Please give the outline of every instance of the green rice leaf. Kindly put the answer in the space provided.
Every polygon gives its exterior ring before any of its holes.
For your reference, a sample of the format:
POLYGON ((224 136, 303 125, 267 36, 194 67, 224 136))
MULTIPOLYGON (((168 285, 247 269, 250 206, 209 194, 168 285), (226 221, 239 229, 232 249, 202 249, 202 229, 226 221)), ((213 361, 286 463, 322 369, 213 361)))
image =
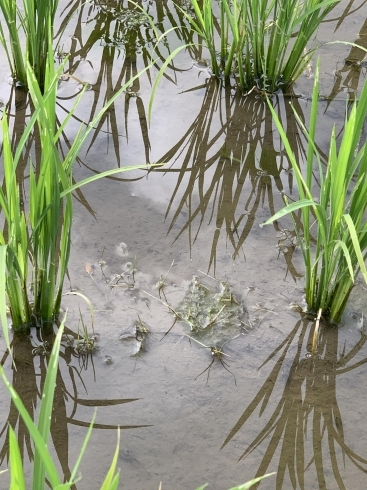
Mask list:
POLYGON ((64 328, 64 324, 66 319, 66 314, 56 334, 48 364, 47 373, 43 390, 40 410, 38 420, 38 434, 41 439, 42 443, 35 441, 34 469, 33 480, 33 489, 40 489, 44 487, 45 481, 45 470, 47 470, 48 477, 53 485, 58 486, 60 483, 56 468, 52 465, 47 466, 47 461, 51 458, 47 449, 49 437, 55 388, 56 379, 58 368, 59 353, 61 340, 64 328))
POLYGON ((296 211, 305 207, 318 207, 318 203, 317 205, 314 200, 304 199, 290 204, 286 206, 273 215, 273 216, 259 226, 262 226, 270 224, 276 220, 280 219, 281 218, 290 213, 292 213, 296 211))
POLYGON ((339 240, 336 241, 336 246, 335 251, 338 247, 342 248, 347 263, 351 278, 354 282, 354 271, 351 259, 350 254, 346 245, 343 241, 339 240))
POLYGON ((70 479, 70 483, 73 483, 74 481, 83 456, 85 452, 87 445, 92 433, 94 423, 96 416, 96 411, 95 411, 91 422, 86 435, 84 439, 82 447, 78 455, 78 457, 73 469, 70 479))
MULTIPOLYGON (((51 485, 55 487, 61 483, 58 477, 56 468, 46 447, 44 440, 27 411, 21 400, 11 384, 6 377, 3 369, 0 365, 0 375, 2 378, 15 406, 19 412, 26 426, 28 431, 32 438, 37 449, 42 457, 51 485)), ((35 488, 44 488, 44 479, 41 487, 32 487, 35 488)))
POLYGON ((356 229, 350 215, 346 213, 343 217, 347 224, 354 249, 360 269, 366 283, 367 283, 367 272, 362 252, 360 246, 359 240, 358 238, 356 229))
POLYGON ((304 180, 299 168, 293 152, 289 141, 281 123, 273 107, 272 106, 271 102, 267 97, 268 106, 272 114, 274 121, 279 132, 287 154, 290 161, 296 177, 299 192, 302 199, 306 197, 311 200, 312 196, 311 192, 307 185, 306 181, 304 180))
POLYGON ((149 100, 148 109, 148 119, 149 123, 151 121, 152 111, 153 104, 156 92, 161 79, 162 78, 167 67, 174 57, 182 50, 194 45, 193 43, 185 45, 181 46, 180 46, 173 51, 167 58, 163 64, 161 68, 153 85, 150 98, 149 100))
POLYGON ((11 471, 10 473, 11 477, 10 482, 10 490, 26 490, 25 480, 24 479, 22 459, 21 456, 17 439, 13 429, 9 423, 8 427, 9 435, 9 442, 10 464, 11 471))
POLYGON ((6 311, 6 263, 7 245, 0 245, 0 318, 2 326, 3 333, 6 345, 8 352, 12 355, 11 351, 8 325, 6 311))
POLYGON ((156 27, 156 26, 151 17, 141 5, 132 0, 128 0, 128 3, 130 3, 133 5, 142 13, 149 23, 154 34, 157 40, 159 37, 159 32, 156 27))
POLYGON ((118 429, 117 438, 117 444, 113 459, 111 465, 104 481, 101 487, 101 490, 115 490, 117 487, 119 480, 119 473, 115 474, 118 459, 120 443, 120 429, 118 429))
POLYGON ((144 170, 156 166, 161 166, 165 163, 157 163, 155 164, 143 165, 131 166, 119 168, 112 169, 92 176, 85 179, 69 187, 62 192, 61 191, 60 197, 63 197, 69 194, 75 190, 83 186, 99 179, 105 177, 118 173, 132 170, 136 170, 140 169, 144 170))
POLYGON ((260 477, 255 478, 248 482, 238 486, 234 487, 228 490, 247 490, 251 488, 251 487, 265 478, 276 474, 276 472, 271 472, 273 473, 266 474, 260 477))
POLYGON ((86 435, 84 439, 82 447, 78 455, 77 460, 71 473, 70 477, 69 482, 64 483, 55 488, 54 490, 69 490, 76 482, 76 475, 78 471, 81 461, 86 449, 89 440, 92 432, 94 423, 96 416, 96 411, 95 411, 91 422, 86 435))
MULTIPOLYGON (((90 312, 91 320, 92 325, 94 325, 94 309, 92 303, 87 296, 86 296, 80 292, 76 291, 70 291, 66 293, 65 292, 65 296, 73 295, 77 296, 81 298, 85 301, 88 306, 90 312)), ((93 420, 94 422, 94 417, 93 420)))
MULTIPOLYGON (((302 124, 304 131, 307 136, 308 140, 307 161, 307 168, 306 183, 309 189, 311 188, 312 182, 312 178, 313 160, 314 154, 318 155, 318 152, 314 143, 315 141, 316 128, 318 113, 319 80, 319 69, 320 61, 318 58, 315 72, 314 79, 314 83, 312 95, 311 113, 310 115, 309 130, 307 131, 302 124)), ((320 174, 320 185, 323 186, 323 177, 320 159, 318 159, 320 174)))
POLYGON ((294 23, 294 27, 302 23, 303 21, 308 19, 313 12, 316 12, 321 10, 325 7, 329 7, 326 11, 324 15, 322 15, 323 18, 333 5, 334 4, 339 3, 340 0, 325 0, 327 1, 320 2, 308 9, 306 11, 303 15, 296 18, 296 22, 294 23))

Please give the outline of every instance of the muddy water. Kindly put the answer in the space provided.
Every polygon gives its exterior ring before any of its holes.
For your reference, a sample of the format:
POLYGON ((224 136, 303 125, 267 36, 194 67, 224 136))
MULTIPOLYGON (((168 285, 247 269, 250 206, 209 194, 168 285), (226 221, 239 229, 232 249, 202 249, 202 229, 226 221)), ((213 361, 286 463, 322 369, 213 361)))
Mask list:
MULTIPOLYGON (((53 433, 57 459, 66 475, 76 459, 96 404, 98 409, 95 428, 81 467, 82 478, 77 489, 98 488, 113 456, 117 425, 123 426, 119 459, 122 488, 159 488, 190 489, 208 481, 212 489, 224 489, 271 470, 279 473, 260 484, 263 489, 366 488, 366 434, 363 414, 366 401, 365 288, 358 284, 340 328, 322 333, 317 361, 308 358, 313 322, 302 318, 295 308, 302 303, 302 264, 299 250, 294 246, 291 223, 285 220, 275 226, 260 228, 260 224, 282 205, 281 192, 294 193, 293 181, 289 166, 263 100, 217 91, 203 62, 205 51, 193 50, 191 55, 181 52, 157 91, 150 128, 146 122, 151 79, 144 74, 115 105, 75 167, 75 180, 117 166, 167 161, 166 165, 149 171, 137 170, 84 187, 76 200, 70 267, 70 288, 88 297, 94 308, 98 350, 90 357, 82 356, 65 340, 61 359, 53 433), (231 341, 217 332, 216 347, 223 355, 212 356, 212 343, 190 341, 190 323, 175 320, 175 314, 193 286, 193 276, 214 294, 220 292, 221 282, 228 282, 236 302, 247 308, 231 341), (149 330, 143 341, 136 334, 137 326, 149 330)), ((153 44, 151 28, 144 24, 139 32, 134 22, 143 22, 138 16, 90 4, 76 10, 62 41, 63 50, 72 52, 67 71, 75 76, 60 82, 60 116, 72 103, 82 81, 92 84, 76 114, 85 121, 127 76, 144 67, 143 55, 153 44), (136 46, 125 51, 126 38, 136 46), (118 25, 114 19, 118 14, 123 21, 118 25), (133 29, 122 29, 130 21, 133 29)), ((322 95, 329 97, 320 103, 318 144, 325 153, 332 125, 342 126, 347 93, 357 93, 366 75, 362 54, 343 44, 320 47, 322 95), (354 64, 343 62, 349 56, 354 64)), ((367 7, 340 2, 320 29, 315 44, 336 39, 365 42, 367 7)), ((7 360, 7 372, 31 407, 36 401, 35 393, 44 369, 42 350, 32 351, 40 341, 34 332, 30 343, 16 347, 25 367, 13 373, 7 360)), ((82 328, 79 309, 90 333, 92 325, 87 305, 76 296, 66 296, 62 307, 68 310, 67 326, 74 332, 82 328)), ((304 141, 292 118, 287 98, 278 97, 277 106, 300 162, 304 153, 304 141)), ((184 22, 171 4, 142 3, 162 30, 184 22)), ((312 81, 312 69, 297 82, 295 104, 307 122, 312 81)), ((174 32, 161 52, 163 58, 183 41, 174 32)), ((10 405, 1 388, 1 426, 6 423, 10 405)), ((80 122, 73 120, 67 138, 74 137, 80 122)), ((6 450, 4 445, 1 468, 6 467, 6 450)), ((7 89, 5 82, 2 96, 6 101, 7 89)), ((10 412, 13 424, 17 416, 10 412)))

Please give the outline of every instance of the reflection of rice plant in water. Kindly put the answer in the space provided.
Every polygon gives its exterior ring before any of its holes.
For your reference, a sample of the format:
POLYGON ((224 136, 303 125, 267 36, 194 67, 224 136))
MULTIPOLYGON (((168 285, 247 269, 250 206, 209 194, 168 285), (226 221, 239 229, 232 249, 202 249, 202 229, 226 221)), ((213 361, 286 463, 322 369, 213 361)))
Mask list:
MULTIPOLYGON (((272 117, 265 100, 252 94, 244 98, 239 94, 231 95, 230 87, 220 90, 215 79, 210 79, 206 85, 196 87, 200 90, 205 87, 205 93, 200 111, 186 132, 175 145, 162 156, 158 161, 171 161, 170 167, 154 168, 153 172, 177 174, 177 182, 165 214, 170 220, 168 232, 173 232, 179 224, 181 226, 173 241, 175 242, 186 233, 189 240, 189 248, 193 247, 206 223, 215 223, 215 229, 213 233, 208 270, 212 267, 215 276, 218 249, 224 237, 234 259, 247 251, 244 246, 262 207, 268 206, 271 213, 275 213, 277 194, 286 190, 292 194, 293 177, 288 160, 273 132, 272 117), (182 222, 182 214, 188 215, 182 222)), ((292 143, 292 150, 299 160, 305 155, 304 141, 291 108, 286 99, 280 97, 278 115, 287 122, 287 134, 292 143)), ((285 240, 279 250, 284 256, 291 274, 295 279, 299 275, 292 263, 292 257, 295 245, 285 240)), ((274 227, 277 233, 283 233, 278 224, 274 222, 274 227)), ((293 101, 300 113, 301 106, 297 98, 293 101)))
POLYGON ((360 30, 358 39, 356 39, 351 47, 349 54, 345 57, 343 66, 337 68, 335 72, 335 83, 327 99, 329 104, 341 93, 347 92, 351 98, 356 97, 360 81, 366 77, 367 65, 366 53, 367 45, 367 38, 366 34, 367 30, 367 19, 366 19, 360 30))
MULTIPOLYGON (((238 460, 244 459, 257 450, 261 452, 261 460, 255 476, 263 475, 274 462, 278 467, 276 483, 272 488, 278 489, 289 488, 316 488, 311 483, 310 478, 317 479, 317 488, 345 488, 342 479, 341 471, 350 463, 353 473, 360 471, 367 474, 367 460, 355 452, 348 442, 347 432, 342 420, 342 413, 339 406, 340 400, 337 391, 338 378, 347 372, 356 369, 367 362, 362 350, 366 343, 367 336, 362 334, 360 340, 348 350, 338 342, 339 329, 323 329, 319 342, 318 355, 314 356, 310 355, 314 325, 309 329, 310 323, 306 318, 299 321, 292 330, 261 365, 259 370, 272 361, 273 367, 257 394, 249 403, 245 402, 245 409, 222 444, 223 449, 235 436, 237 442, 241 429, 246 423, 255 428, 256 434, 238 460), (263 427, 259 428, 260 420, 264 420, 263 427), (287 373, 286 379, 282 379, 283 372, 287 373), (363 359, 358 359, 358 352, 363 359)), ((250 437, 246 431, 246 440, 250 437)))
MULTIPOLYGON (((93 84, 93 102, 90 108, 91 119, 102 102, 110 99, 119 87, 137 74, 139 65, 147 67, 151 64, 158 69, 170 54, 170 44, 190 44, 194 33, 187 29, 182 31, 176 27, 185 23, 185 19, 181 11, 172 4, 174 15, 168 10, 167 5, 155 2, 151 5, 141 1, 133 2, 129 0, 107 2, 99 0, 87 3, 81 0, 68 4, 68 9, 64 11, 64 18, 57 36, 65 29, 70 16, 75 15, 75 25, 72 36, 73 40, 67 63, 67 72, 72 75, 78 70, 80 63, 91 63, 97 77, 93 84), (163 35, 166 28, 170 30, 170 43, 163 35), (98 49, 101 63, 95 63, 95 53, 98 49), (164 41, 157 43, 157 39, 162 36, 164 41), (85 29, 85 25, 93 26, 93 29, 85 29), (178 39, 171 39, 174 34, 178 39)), ((126 90, 124 96, 120 101, 121 109, 113 104, 100 120, 89 146, 88 151, 100 133, 107 133, 107 143, 115 153, 118 166, 121 161, 121 138, 129 139, 130 134, 136 135, 136 127, 132 133, 130 129, 131 112, 137 112, 145 154, 145 160, 149 162, 150 146, 149 135, 145 104, 140 92, 140 79, 136 78, 126 90)), ((172 63, 164 74, 165 79, 175 83, 176 71, 182 71, 172 63)), ((191 55, 199 59, 200 53, 197 49, 191 49, 191 55)), ((146 77, 150 84, 152 79, 151 70, 147 68, 146 77)), ((114 176, 112 180, 119 180, 122 178, 114 176)), ((191 44, 192 48, 196 48, 196 45, 191 44)))
POLYGON ((203 6, 196 0, 191 0, 195 15, 185 14, 194 30, 200 35, 209 50, 213 74, 227 81, 233 74, 241 90, 247 91, 254 89, 273 92, 278 89, 286 90, 300 75, 306 68, 315 50, 306 47, 319 26, 338 0, 321 1, 317 0, 261 0, 257 1, 247 0, 236 0, 232 2, 225 0, 219 1, 219 20, 215 14, 215 3, 211 0, 203 0, 203 6))
POLYGON ((309 141, 306 175, 302 175, 281 124, 270 103, 271 110, 296 176, 300 200, 289 205, 286 197, 286 206, 264 224, 270 223, 289 213, 301 210, 303 231, 296 231, 306 267, 306 299, 309 310, 315 312, 321 309, 324 315, 329 316, 334 321, 339 322, 356 279, 360 271, 367 283, 367 271, 365 265, 367 254, 367 223, 365 214, 367 206, 367 142, 361 143, 360 139, 367 112, 367 82, 363 89, 359 101, 353 103, 346 117, 342 138, 338 150, 335 127, 332 132, 326 171, 322 167, 320 155, 315 145, 316 124, 318 109, 319 84, 317 67, 314 86, 309 129, 304 129, 309 141), (318 164, 320 188, 320 195, 315 199, 312 185, 313 165, 315 156, 318 164), (311 247, 312 238, 310 232, 312 226, 317 232, 317 241, 315 249, 311 247))
POLYGON ((70 252, 72 215, 72 205, 71 192, 82 185, 98 178, 128 169, 114 169, 92 177, 73 185, 72 180, 73 165, 81 146, 90 132, 108 108, 127 86, 126 84, 116 93, 88 125, 82 128, 62 161, 55 144, 59 139, 80 98, 59 128, 56 127, 56 94, 58 81, 63 69, 62 65, 55 74, 53 55, 50 46, 45 80, 44 95, 42 95, 34 73, 29 65, 27 70, 28 84, 35 110, 13 155, 11 149, 7 118, 3 117, 4 188, 0 192, 0 205, 4 214, 6 225, 4 232, 0 234, 0 244, 2 248, 2 254, 6 253, 6 291, 14 330, 32 325, 41 326, 56 319, 60 308, 62 289, 70 252), (38 125, 41 153, 36 171, 31 164, 30 175, 29 213, 24 211, 16 178, 17 166, 30 134, 34 129, 38 125))

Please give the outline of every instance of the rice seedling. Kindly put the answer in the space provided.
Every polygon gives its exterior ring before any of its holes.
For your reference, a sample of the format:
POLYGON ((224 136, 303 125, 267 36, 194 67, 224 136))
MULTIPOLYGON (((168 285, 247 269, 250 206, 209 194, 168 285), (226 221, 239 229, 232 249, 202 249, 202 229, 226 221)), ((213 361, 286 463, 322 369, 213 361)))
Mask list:
POLYGON ((50 45, 52 50, 54 20, 59 1, 57 0, 42 1, 38 0, 23 0, 21 9, 14 0, 1 0, 0 7, 8 32, 9 39, 7 42, 3 25, 0 21, 0 41, 5 50, 14 81, 21 85, 27 86, 27 62, 29 62, 32 68, 36 78, 42 90, 46 73, 47 55, 50 45), (24 35, 26 47, 22 41, 22 34, 24 35))
POLYGON ((303 175, 293 154, 286 134, 270 102, 269 105, 296 177, 300 200, 289 204, 285 195, 286 206, 263 224, 268 224, 298 210, 302 212, 302 230, 296 229, 297 237, 302 253, 306 271, 306 301, 310 312, 317 313, 321 308, 323 317, 339 323, 356 278, 360 272, 367 283, 367 273, 365 262, 367 255, 367 222, 366 217, 367 199, 367 142, 360 139, 367 112, 367 82, 364 86, 358 102, 354 101, 346 115, 343 133, 338 149, 335 126, 332 131, 326 169, 322 165, 320 154, 315 145, 318 107, 319 81, 319 62, 315 74, 310 121, 308 131, 296 115, 308 139, 308 147, 306 167, 306 176, 303 175), (314 183, 312 178, 315 158, 318 165, 319 195, 315 197, 314 183), (316 238, 316 247, 312 248, 311 228, 315 230, 316 238))
POLYGON ((48 325, 57 319, 61 301, 63 283, 69 261, 73 208, 71 194, 74 190, 87 183, 106 176, 131 169, 131 167, 119 168, 100 173, 75 184, 72 181, 73 164, 84 141, 108 108, 127 87, 131 80, 120 88, 88 125, 83 125, 62 161, 57 149, 57 145, 67 123, 74 112, 83 92, 79 96, 70 112, 60 126, 56 126, 56 95, 58 81, 63 69, 63 64, 55 71, 51 45, 47 57, 44 92, 42 93, 33 70, 28 62, 27 68, 28 86, 35 109, 13 155, 11 148, 7 118, 2 119, 3 136, 4 186, 0 191, 0 206, 4 214, 6 225, 5 233, 0 233, 0 245, 5 246, 6 262, 6 291, 14 331, 26 330, 32 325, 40 327, 48 325), (26 143, 31 133, 37 127, 39 131, 39 148, 41 148, 37 170, 30 164, 29 212, 23 209, 16 177, 16 170, 26 143))
POLYGON ((308 44, 326 15, 330 12, 338 0, 261 0, 257 2, 249 0, 220 0, 218 9, 216 3, 211 0, 203 0, 203 5, 197 0, 191 0, 195 15, 184 12, 192 27, 204 41, 209 51, 213 74, 227 82, 233 76, 239 87, 246 92, 257 90, 263 92, 273 92, 278 89, 287 90, 306 68, 316 48, 309 48, 308 44), (220 11, 217 15, 215 9, 220 11))
POLYGON ((94 329, 93 320, 92 321, 92 334, 88 333, 88 328, 84 320, 79 306, 79 316, 80 318, 78 326, 78 332, 77 337, 75 343, 76 344, 75 349, 77 353, 81 356, 87 356, 94 353, 97 349, 98 351, 97 340, 98 336, 95 333, 94 329))
POLYGON ((165 275, 164 277, 162 273, 160 276, 160 278, 156 285, 156 289, 157 289, 159 293, 159 297, 161 300, 161 293, 163 294, 165 301, 167 304, 167 299, 164 291, 165 283, 169 273, 174 264, 174 260, 173 260, 169 269, 165 275))

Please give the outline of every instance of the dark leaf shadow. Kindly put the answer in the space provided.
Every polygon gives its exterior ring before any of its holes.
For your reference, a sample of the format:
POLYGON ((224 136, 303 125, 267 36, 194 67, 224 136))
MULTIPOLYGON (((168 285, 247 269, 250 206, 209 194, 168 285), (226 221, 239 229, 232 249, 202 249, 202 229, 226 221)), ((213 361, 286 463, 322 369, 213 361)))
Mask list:
MULTIPOLYGON (((231 246, 233 259, 244 252, 244 243, 252 229, 261 208, 268 207, 271 214, 275 214, 274 193, 285 193, 284 182, 288 181, 287 193, 291 196, 293 192, 293 177, 289 162, 274 136, 275 128, 265 99, 254 95, 244 97, 239 94, 233 94, 230 87, 220 87, 216 80, 209 78, 206 83, 198 86, 196 90, 204 91, 201 109, 192 124, 180 139, 159 161, 171 161, 169 168, 153 169, 151 172, 177 173, 177 180, 165 216, 169 221, 167 234, 171 233, 181 223, 173 243, 187 233, 190 251, 195 243, 204 224, 215 223, 208 269, 216 269, 217 249, 220 240, 224 234, 227 245, 231 246), (187 216, 184 223, 180 222, 183 215, 187 216)), ((297 160, 301 161, 305 155, 304 138, 289 103, 286 99, 274 97, 274 106, 284 120, 287 135, 297 160)), ((292 250, 290 245, 285 252, 288 269, 295 281, 300 275, 292 264, 292 250)), ((303 119, 302 111, 298 98, 292 98, 293 105, 303 119)), ((276 221, 273 226, 277 232, 282 232, 276 221)))
POLYGON ((283 489, 287 472, 293 488, 306 489, 305 472, 309 467, 314 466, 319 488, 326 488, 331 484, 326 482, 327 455, 329 455, 332 474, 339 489, 345 489, 340 470, 340 457, 344 463, 346 458, 357 468, 367 474, 367 460, 356 453, 346 444, 342 416, 338 404, 336 388, 337 376, 366 363, 367 359, 363 359, 347 367, 366 343, 367 336, 362 334, 356 345, 346 354, 344 349, 338 355, 338 329, 327 325, 322 328, 318 341, 317 355, 310 355, 315 322, 303 317, 283 341, 261 365, 259 370, 271 361, 275 361, 273 368, 257 394, 247 407, 224 441, 222 448, 232 440, 258 408, 260 417, 264 416, 267 408, 271 410, 266 423, 239 458, 244 459, 262 444, 267 444, 255 477, 264 474, 275 457, 279 457, 276 486, 277 490, 283 489), (274 409, 269 406, 275 386, 279 386, 281 372, 287 367, 286 356, 291 363, 281 397, 274 409), (312 437, 309 445, 307 438, 308 432, 312 437), (311 457, 310 452, 308 445, 312 446, 311 457))

